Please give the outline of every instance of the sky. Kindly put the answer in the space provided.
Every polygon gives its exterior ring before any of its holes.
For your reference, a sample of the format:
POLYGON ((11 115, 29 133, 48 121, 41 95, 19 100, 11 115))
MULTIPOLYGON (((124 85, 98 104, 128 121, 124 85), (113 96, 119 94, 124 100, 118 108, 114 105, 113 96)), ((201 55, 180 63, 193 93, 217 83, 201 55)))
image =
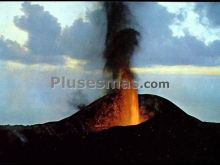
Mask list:
MULTIPOLYGON (((51 90, 50 83, 52 76, 65 76, 71 79, 97 79, 102 77, 100 70, 103 66, 102 54, 104 47, 106 25, 103 8, 96 2, 38 2, 0 2, 0 101, 0 124, 33 124, 59 120, 64 118, 78 111, 76 105, 80 103, 88 104, 102 96, 103 92, 92 89, 88 90, 66 89, 57 88, 51 90)), ((141 35, 140 44, 132 60, 132 66, 140 82, 149 81, 170 81, 170 89, 142 89, 138 92, 156 94, 166 98, 173 102, 189 114, 203 121, 220 122, 220 87, 219 83, 220 77, 220 3, 190 3, 178 2, 174 3, 168 2, 128 2, 128 6, 134 19, 135 26, 141 35)))

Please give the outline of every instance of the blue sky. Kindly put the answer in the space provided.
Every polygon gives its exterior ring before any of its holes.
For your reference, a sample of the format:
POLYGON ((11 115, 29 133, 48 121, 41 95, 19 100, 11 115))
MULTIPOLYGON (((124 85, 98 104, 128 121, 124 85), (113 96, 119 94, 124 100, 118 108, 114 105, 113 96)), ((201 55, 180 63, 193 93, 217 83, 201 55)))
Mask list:
MULTIPOLYGON (((50 87, 50 80, 51 76, 66 76, 69 78, 78 79, 101 78, 100 70, 103 66, 103 62, 101 57, 104 46, 105 28, 106 23, 104 17, 104 13, 99 3, 93 2, 1 2, 0 5, 0 75, 1 79, 0 84, 0 99, 5 101, 0 102, 0 124, 28 124, 41 123, 61 119, 70 115, 77 111, 76 107, 70 106, 69 101, 75 100, 79 102, 79 90, 73 90, 59 89, 53 90, 50 87)), ((139 3, 129 2, 128 5, 133 15, 135 27, 140 31, 141 35, 140 47, 136 50, 132 63, 134 70, 140 81, 153 80, 169 80, 171 84, 170 89, 150 89, 140 90, 139 93, 153 93, 167 98, 178 105, 188 113, 204 121, 209 121, 220 122, 220 106, 218 101, 220 97, 220 88, 219 84, 220 76, 220 3, 171 3, 165 2, 161 3, 151 2, 139 3)), ((102 95, 101 91, 81 91, 82 98, 80 101, 88 103, 96 99, 102 95)))

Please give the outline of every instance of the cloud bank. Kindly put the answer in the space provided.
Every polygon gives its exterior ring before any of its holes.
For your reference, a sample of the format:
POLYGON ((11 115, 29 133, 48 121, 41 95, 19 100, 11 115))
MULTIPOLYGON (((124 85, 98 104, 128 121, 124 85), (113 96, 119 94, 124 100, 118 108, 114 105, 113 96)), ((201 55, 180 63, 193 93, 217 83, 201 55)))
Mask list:
MULTIPOLYGON (((220 53, 220 27, 216 25, 212 25, 208 22, 212 22, 213 18, 207 14, 203 15, 197 10, 201 10, 200 3, 169 3, 165 2, 161 4, 156 3, 152 2, 153 3, 142 2, 144 3, 130 3, 130 7, 133 11, 137 21, 142 36, 142 40, 140 48, 137 52, 137 58, 134 58, 135 66, 158 65, 196 65, 201 66, 220 65, 219 61, 220 53), (204 20, 207 22, 204 25, 204 20)), ((220 18, 216 16, 215 19, 220 18)), ((206 8, 202 10, 208 10, 206 8)))
MULTIPOLYGON (((214 65, 220 65, 220 30, 218 13, 220 4, 206 3, 171 3, 165 2, 161 3, 147 2, 135 3, 129 2, 129 6, 136 20, 135 24, 139 26, 142 37, 140 48, 136 53, 134 65, 142 66, 151 65, 203 65, 207 66, 214 65)), ((10 40, 5 40, 3 36, 0 39, 0 60, 13 60, 28 64, 41 63, 45 63, 57 65, 65 62, 64 57, 68 56, 72 58, 88 60, 86 67, 91 68, 102 68, 102 60, 101 55, 103 52, 106 26, 104 10, 98 6, 96 10, 87 10, 86 15, 86 19, 80 18, 73 22, 71 26, 67 26, 62 29, 56 18, 43 8, 42 6, 28 2, 24 2, 21 7, 24 14, 21 16, 15 16, 14 21, 15 25, 24 31, 28 33, 28 39, 24 46, 10 40)))
POLYGON ((86 19, 79 18, 70 26, 66 26, 63 30, 58 22, 57 18, 52 15, 41 6, 37 4, 32 4, 29 2, 24 2, 21 7, 24 14, 21 16, 16 16, 14 19, 14 24, 19 28, 24 31, 28 33, 28 39, 24 46, 20 45, 16 42, 9 40, 5 40, 3 36, 0 39, 0 60, 11 60, 18 61, 25 64, 29 64, 44 63, 56 65, 59 64, 64 64, 65 60, 64 58, 67 56, 78 59, 84 59, 89 60, 87 64, 91 67, 98 64, 101 64, 101 54, 103 50, 104 40, 104 35, 99 34, 104 34, 105 26, 104 17, 102 9, 92 10, 88 10, 86 14, 86 19))
MULTIPOLYGON (((54 16, 39 4, 33 4, 29 2, 24 2, 21 7, 23 15, 14 17, 14 24, 29 35, 26 43, 22 45, 14 41, 5 39, 3 35, 0 38, 0 65, 1 69, 0 94, 0 99, 5 101, 0 104, 1 114, 1 124, 12 123, 21 123, 25 124, 40 123, 53 120, 57 120, 76 112, 75 103, 70 98, 79 100, 77 97, 79 93, 85 98, 85 102, 91 102, 101 95, 100 91, 86 91, 51 90, 49 84, 51 76, 66 76, 70 78, 77 79, 101 78, 101 70, 104 64, 102 57, 103 52, 106 26, 104 10, 96 5, 93 10, 88 9, 85 14, 85 18, 78 18, 70 26, 62 27, 55 16, 54 16)), ((190 81, 187 76, 188 74, 207 75, 219 75, 220 57, 220 20, 219 13, 220 5, 216 3, 173 3, 139 2, 141 3, 128 2, 129 7, 135 19, 134 24, 139 30, 141 34, 141 39, 140 46, 136 51, 132 62, 133 68, 140 76, 158 73, 165 74, 185 74, 185 81, 190 81)), ((179 89, 174 88, 170 95, 177 94, 179 89)), ((179 99, 183 96, 179 91, 179 99)), ((190 93, 193 88, 189 88, 190 93)))

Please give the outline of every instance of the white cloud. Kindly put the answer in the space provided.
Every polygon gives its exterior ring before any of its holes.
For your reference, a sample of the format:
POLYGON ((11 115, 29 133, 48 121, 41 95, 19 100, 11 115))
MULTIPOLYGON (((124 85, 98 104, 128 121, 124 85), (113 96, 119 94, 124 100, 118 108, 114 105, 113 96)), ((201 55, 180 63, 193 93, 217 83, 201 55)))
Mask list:
POLYGON ((49 2, 43 2, 35 1, 37 2, 32 2, 32 4, 36 4, 40 5, 44 7, 46 11, 50 12, 51 14, 57 18, 62 28, 64 28, 67 26, 71 26, 74 21, 80 18, 86 20, 86 13, 88 10, 91 11, 96 10, 98 7, 98 2, 82 2, 78 1, 72 2, 66 2, 56 1, 52 3, 48 1, 49 2))
POLYGON ((220 28, 211 26, 210 20, 209 19, 206 15, 202 15, 195 10, 196 8, 196 3, 168 3, 164 2, 159 4, 165 7, 169 13, 172 13, 175 17, 172 24, 168 27, 172 30, 173 36, 179 38, 187 36, 185 35, 190 35, 194 37, 198 40, 201 41, 207 46, 214 42, 215 41, 220 41, 220 28))
POLYGON ((174 14, 182 14, 180 13, 187 9, 194 8, 194 3, 184 2, 177 2, 179 3, 175 2, 177 3, 173 2, 159 2, 157 3, 167 8, 167 11, 174 14))
MULTIPOLYGON (((186 28, 180 29, 180 26, 176 26, 176 34, 175 35, 179 35, 179 37, 173 37, 174 33, 169 26, 173 24, 174 20, 184 20, 183 14, 178 16, 172 13, 168 12, 166 8, 162 6, 157 3, 148 2, 144 2, 133 5, 132 3, 130 7, 132 10, 138 25, 140 26, 139 31, 141 34, 140 48, 136 50, 136 55, 133 59, 133 66, 165 65, 196 65, 200 66, 203 65, 207 66, 214 65, 220 65, 219 61, 216 61, 219 57, 220 42, 216 41, 208 46, 206 46, 204 42, 196 38, 197 30, 194 25, 186 28), (193 35, 189 34, 188 29, 192 29, 190 28, 194 29, 193 35)), ((179 6, 171 10, 172 12, 176 12, 183 13, 183 7, 179 6)), ((174 2, 170 4, 173 4, 169 6, 173 7, 174 2)), ((179 21, 180 25, 183 22, 179 21)), ((190 7, 193 8, 193 5, 190 7)), ((199 31, 198 35, 200 35, 199 31)))
MULTIPOLYGON (((39 5, 43 6, 45 10, 49 12, 57 18, 62 28, 64 28, 67 26, 71 26, 72 23, 76 20, 80 18, 82 18, 86 20, 86 13, 88 10, 93 11, 91 10, 95 10, 99 7, 98 6, 96 2, 91 3, 85 2, 34 2, 30 2, 33 4, 39 5)), ((7 39, 18 42, 19 44, 24 45, 25 43, 28 39, 28 33, 25 31, 20 29, 14 24, 13 20, 15 16, 20 16, 23 14, 21 8, 21 4, 24 2, 3 2, 1 3, 0 4, 0 35, 2 35, 7 39)))
MULTIPOLYGON (((66 65, 65 56, 69 56, 69 58, 87 59, 87 67, 101 67, 102 63, 101 53, 102 53, 104 46, 104 41, 105 35, 100 35, 101 33, 105 34, 104 30, 105 28, 103 21, 104 17, 103 9, 97 7, 93 9, 91 6, 95 7, 93 2, 82 7, 83 3, 75 3, 82 8, 75 10, 79 12, 80 9, 86 9, 86 11, 82 10, 84 14, 85 19, 79 18, 78 17, 70 20, 71 22, 71 26, 66 26, 62 29, 60 24, 57 18, 49 12, 42 6, 35 3, 25 2, 21 4, 23 14, 14 17, 14 24, 29 35, 27 41, 24 46, 20 44, 11 40, 7 40, 4 36, 0 38, 0 59, 3 60, 18 61, 25 64, 49 64, 66 65), (85 8, 90 6, 91 10, 85 8)), ((48 7, 48 3, 43 3, 45 7, 48 7)), ((63 8, 66 3, 62 3, 61 8, 63 8)), ((52 8, 58 8, 57 4, 53 6, 52 8)), ((67 12, 70 12, 70 8, 68 8, 67 12)), ((56 10, 52 12, 57 14, 56 10)))

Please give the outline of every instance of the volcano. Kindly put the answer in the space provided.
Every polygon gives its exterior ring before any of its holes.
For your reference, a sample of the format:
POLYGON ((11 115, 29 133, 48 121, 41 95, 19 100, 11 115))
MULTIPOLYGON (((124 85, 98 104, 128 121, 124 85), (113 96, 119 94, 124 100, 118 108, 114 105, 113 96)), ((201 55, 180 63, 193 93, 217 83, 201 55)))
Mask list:
POLYGON ((168 100, 158 96, 146 94, 138 95, 139 108, 145 119, 141 123, 133 125, 127 125, 117 126, 113 124, 117 122, 117 105, 115 105, 116 100, 120 100, 120 95, 116 92, 112 92, 85 107, 75 114, 67 118, 60 121, 28 126, 17 125, 13 126, 6 125, 0 127, 0 163, 55 163, 59 162, 84 163, 180 163, 220 163, 219 151, 220 141, 219 143, 220 133, 220 124, 203 122, 187 114, 174 104, 168 100))

